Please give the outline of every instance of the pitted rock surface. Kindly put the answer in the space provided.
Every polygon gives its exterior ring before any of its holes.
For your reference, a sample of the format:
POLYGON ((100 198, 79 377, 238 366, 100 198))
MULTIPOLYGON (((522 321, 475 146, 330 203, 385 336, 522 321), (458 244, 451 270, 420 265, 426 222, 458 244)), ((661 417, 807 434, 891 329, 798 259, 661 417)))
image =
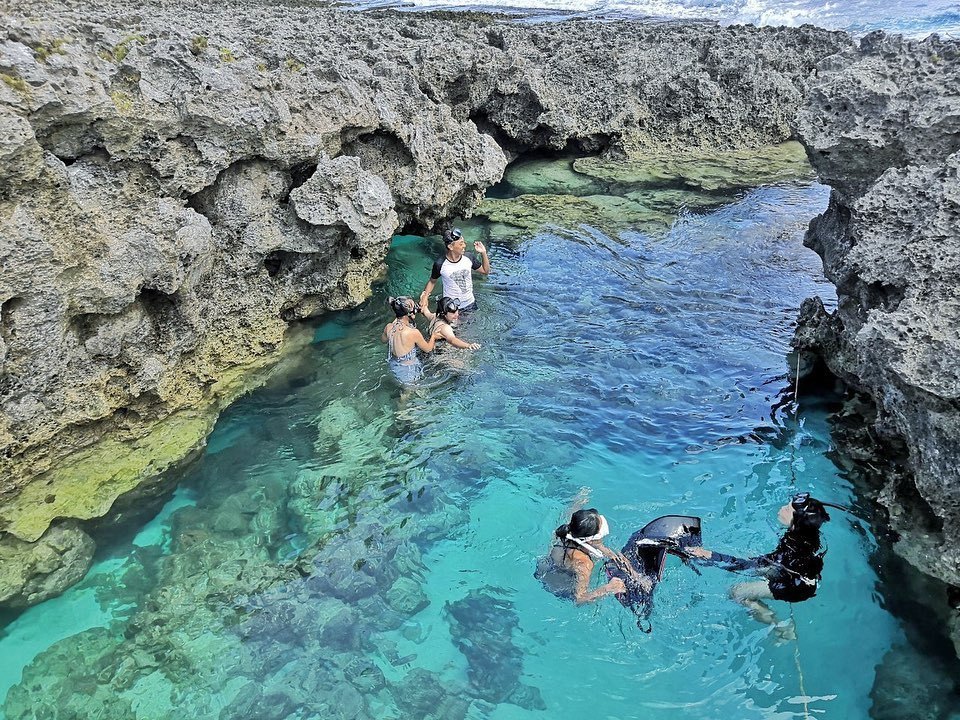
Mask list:
POLYGON ((806 242, 822 256, 827 276, 838 286, 839 307, 831 317, 813 303, 805 307, 797 337, 801 346, 816 349, 835 373, 877 405, 876 432, 881 444, 906 448, 907 481, 890 476, 878 497, 890 510, 891 523, 903 538, 897 549, 920 569, 955 585, 960 583, 960 361, 960 180, 960 44, 932 38, 918 42, 873 33, 843 61, 832 59, 823 66, 798 119, 798 131, 820 176, 834 187, 828 211, 812 223, 806 242), (943 528, 918 528, 909 509, 917 504, 917 491, 943 528))

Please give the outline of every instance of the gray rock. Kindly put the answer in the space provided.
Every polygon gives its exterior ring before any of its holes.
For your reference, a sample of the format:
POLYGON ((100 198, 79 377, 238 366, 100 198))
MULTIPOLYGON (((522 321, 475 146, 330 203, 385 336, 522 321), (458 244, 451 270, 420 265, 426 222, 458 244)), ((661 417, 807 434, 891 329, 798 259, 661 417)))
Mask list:
POLYGON ((91 565, 95 547, 94 541, 74 524, 64 523, 51 527, 37 542, 28 543, 9 536, 0 538, 0 604, 15 608, 27 607, 56 596, 83 578, 91 565))
POLYGON ((919 42, 873 34, 863 39, 860 49, 826 62, 818 71, 818 77, 797 119, 798 131, 821 178, 834 186, 828 210, 813 222, 805 242, 822 256, 826 274, 837 286, 839 307, 831 317, 816 305, 805 305, 797 338, 798 345, 819 352, 831 371, 875 404, 875 451, 903 467, 884 470, 877 497, 889 510, 891 526, 902 536, 896 549, 920 569, 954 585, 960 583, 960 343, 960 244, 956 230, 960 225, 960 103, 960 45, 932 38, 919 42), (916 523, 918 508, 936 517, 931 527, 916 523))

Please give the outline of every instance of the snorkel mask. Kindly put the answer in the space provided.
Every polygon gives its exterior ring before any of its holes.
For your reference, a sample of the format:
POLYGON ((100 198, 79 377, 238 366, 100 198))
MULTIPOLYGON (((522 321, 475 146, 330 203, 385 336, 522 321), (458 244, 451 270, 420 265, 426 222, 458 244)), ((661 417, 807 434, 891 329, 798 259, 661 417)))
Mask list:
POLYGON ((440 300, 439 312, 444 315, 458 311, 461 305, 460 299, 445 297, 440 300))
POLYGON ((588 537, 575 537, 568 533, 565 539, 575 543, 591 556, 595 558, 600 559, 604 557, 603 553, 595 547, 589 544, 590 542, 600 540, 609 535, 609 527, 605 517, 597 513, 599 520, 599 528, 596 534, 588 537))
POLYGON ((390 298, 390 304, 398 318, 418 314, 421 309, 418 303, 411 298, 404 296, 394 298, 390 298))
POLYGON ((808 491, 794 494, 790 502, 791 505, 796 512, 804 513, 809 512, 809 507, 811 499, 815 503, 819 503, 820 505, 837 509, 849 513, 853 512, 848 508, 841 505, 820 500, 812 497, 808 491))

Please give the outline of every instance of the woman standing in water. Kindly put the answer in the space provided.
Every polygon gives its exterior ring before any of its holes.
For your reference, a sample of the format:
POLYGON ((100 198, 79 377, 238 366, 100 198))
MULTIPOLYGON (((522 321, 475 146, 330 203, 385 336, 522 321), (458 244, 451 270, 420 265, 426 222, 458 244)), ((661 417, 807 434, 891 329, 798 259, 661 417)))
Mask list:
MULTIPOLYGON (((778 510, 778 519, 787 529, 773 552, 752 558, 743 559, 695 547, 687 548, 684 552, 708 564, 715 564, 729 571, 750 571, 765 578, 762 580, 736 584, 730 590, 730 597, 747 608, 752 616, 760 622, 773 625, 777 623, 776 614, 763 600, 774 599, 789 602, 801 602, 814 596, 820 579, 825 551, 821 551, 820 526, 830 519, 823 502, 811 497, 809 493, 800 493, 778 510)), ((792 639, 796 636, 792 627, 783 626, 778 629, 782 639, 792 639)))
POLYGON ((573 599, 577 604, 592 602, 605 596, 626 592, 626 586, 621 578, 613 578, 595 590, 589 590, 590 578, 597 560, 621 558, 619 554, 604 546, 603 539, 610 533, 607 521, 595 508, 579 510, 573 513, 569 522, 556 528, 555 537, 560 541, 551 549, 550 554, 539 561, 535 575, 549 591, 561 597, 573 599))
POLYGON ((438 340, 441 339, 445 340, 453 347, 464 349, 477 350, 482 346, 478 343, 470 343, 456 337, 452 324, 458 321, 460 314, 460 301, 454 298, 442 297, 437 301, 436 312, 432 313, 426 306, 422 308, 423 315, 430 321, 429 334, 436 335, 438 340))
POLYGON ((422 365, 417 353, 417 348, 428 353, 434 350, 437 334, 431 334, 430 339, 426 341, 420 331, 412 324, 420 309, 419 305, 409 297, 389 297, 388 303, 395 312, 396 319, 385 326, 380 340, 388 344, 387 360, 391 370, 401 384, 408 385, 416 382, 422 377, 423 371, 422 365))

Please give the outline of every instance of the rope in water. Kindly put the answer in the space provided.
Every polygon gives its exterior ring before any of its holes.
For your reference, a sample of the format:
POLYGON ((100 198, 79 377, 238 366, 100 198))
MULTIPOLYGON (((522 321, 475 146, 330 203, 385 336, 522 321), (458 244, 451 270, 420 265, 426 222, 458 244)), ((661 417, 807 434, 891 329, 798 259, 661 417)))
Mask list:
MULTIPOLYGON (((793 624, 795 637, 795 647, 794 658, 799 680, 799 684, 804 710, 804 714, 805 720, 809 720, 809 708, 808 697, 805 688, 805 682, 800 659, 799 640, 799 636, 797 632, 797 624, 795 619, 793 605, 790 603, 790 611, 791 623, 793 624)), ((799 386, 801 354, 799 348, 797 351, 797 364, 795 384, 794 402, 798 407, 799 397, 799 386)), ((795 444, 791 443, 792 450, 791 465, 792 483, 796 485, 795 464, 795 444)))

